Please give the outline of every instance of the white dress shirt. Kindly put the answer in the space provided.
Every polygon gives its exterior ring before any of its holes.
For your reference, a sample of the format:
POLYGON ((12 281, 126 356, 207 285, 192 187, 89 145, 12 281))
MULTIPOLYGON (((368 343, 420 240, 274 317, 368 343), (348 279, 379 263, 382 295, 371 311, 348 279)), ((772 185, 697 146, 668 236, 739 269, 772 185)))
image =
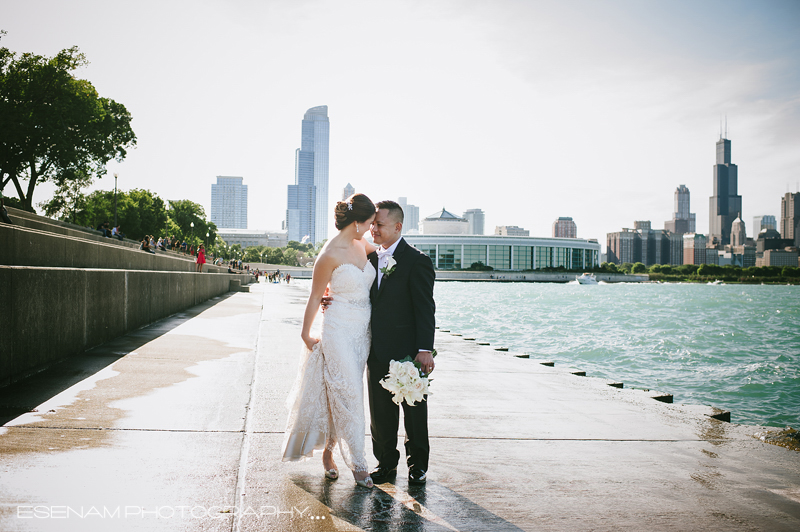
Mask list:
POLYGON ((381 268, 386 268, 388 265, 388 258, 394 254, 396 248, 400 241, 401 237, 396 241, 388 248, 379 247, 378 254, 379 255, 378 262, 378 287, 380 287, 383 275, 381 268))

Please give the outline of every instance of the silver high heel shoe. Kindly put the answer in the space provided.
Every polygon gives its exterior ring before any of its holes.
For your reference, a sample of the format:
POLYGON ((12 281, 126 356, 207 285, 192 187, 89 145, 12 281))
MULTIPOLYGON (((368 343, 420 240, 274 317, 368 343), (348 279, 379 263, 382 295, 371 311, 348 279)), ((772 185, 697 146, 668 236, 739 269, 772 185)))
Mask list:
POLYGON ((365 479, 361 480, 357 480, 355 481, 358 486, 368 488, 370 489, 374 487, 374 484, 370 476, 367 476, 365 479))
POLYGON ((326 479, 334 480, 338 479, 339 474, 337 469, 333 468, 334 469, 325 470, 324 474, 326 479))

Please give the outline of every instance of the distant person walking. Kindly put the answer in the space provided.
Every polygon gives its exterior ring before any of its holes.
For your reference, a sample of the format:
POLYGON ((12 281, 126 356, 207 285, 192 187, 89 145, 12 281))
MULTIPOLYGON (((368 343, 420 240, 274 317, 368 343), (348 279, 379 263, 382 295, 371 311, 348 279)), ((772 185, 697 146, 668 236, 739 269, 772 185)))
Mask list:
POLYGON ((196 271, 202 273, 203 267, 206 261, 204 245, 200 245, 199 249, 197 253, 196 266, 196 271))

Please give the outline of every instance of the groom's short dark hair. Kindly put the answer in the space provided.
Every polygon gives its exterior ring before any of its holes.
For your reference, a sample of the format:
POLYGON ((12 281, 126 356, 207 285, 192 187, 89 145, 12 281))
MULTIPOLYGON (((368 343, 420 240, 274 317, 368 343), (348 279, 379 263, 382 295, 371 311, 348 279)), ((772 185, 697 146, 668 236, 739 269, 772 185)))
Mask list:
POLYGON ((385 200, 377 203, 375 207, 379 210, 382 209, 386 209, 389 211, 389 215, 393 217, 397 222, 403 223, 404 219, 404 213, 402 208, 397 202, 389 200, 385 200))

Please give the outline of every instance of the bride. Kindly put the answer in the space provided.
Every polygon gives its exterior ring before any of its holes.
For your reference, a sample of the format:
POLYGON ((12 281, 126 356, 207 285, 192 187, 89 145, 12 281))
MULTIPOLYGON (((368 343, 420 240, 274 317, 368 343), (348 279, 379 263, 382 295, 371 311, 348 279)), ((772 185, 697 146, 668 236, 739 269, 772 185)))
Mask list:
POLYGON ((369 230, 376 213, 375 205, 364 194, 355 194, 337 204, 335 210, 335 226, 340 232, 325 244, 315 263, 311 291, 305 311, 301 334, 305 347, 297 380, 287 402, 290 410, 283 447, 283 461, 296 461, 313 456, 314 450, 324 449, 322 456, 326 479, 338 479, 338 471, 333 459, 332 452, 337 443, 347 466, 352 470, 357 485, 373 488, 365 456, 365 418, 363 404, 363 377, 370 346, 370 305, 369 294, 376 272, 366 256, 375 249, 362 238, 369 230), (310 331, 327 288, 336 304, 328 308, 323 317, 320 339, 312 337, 310 331))

